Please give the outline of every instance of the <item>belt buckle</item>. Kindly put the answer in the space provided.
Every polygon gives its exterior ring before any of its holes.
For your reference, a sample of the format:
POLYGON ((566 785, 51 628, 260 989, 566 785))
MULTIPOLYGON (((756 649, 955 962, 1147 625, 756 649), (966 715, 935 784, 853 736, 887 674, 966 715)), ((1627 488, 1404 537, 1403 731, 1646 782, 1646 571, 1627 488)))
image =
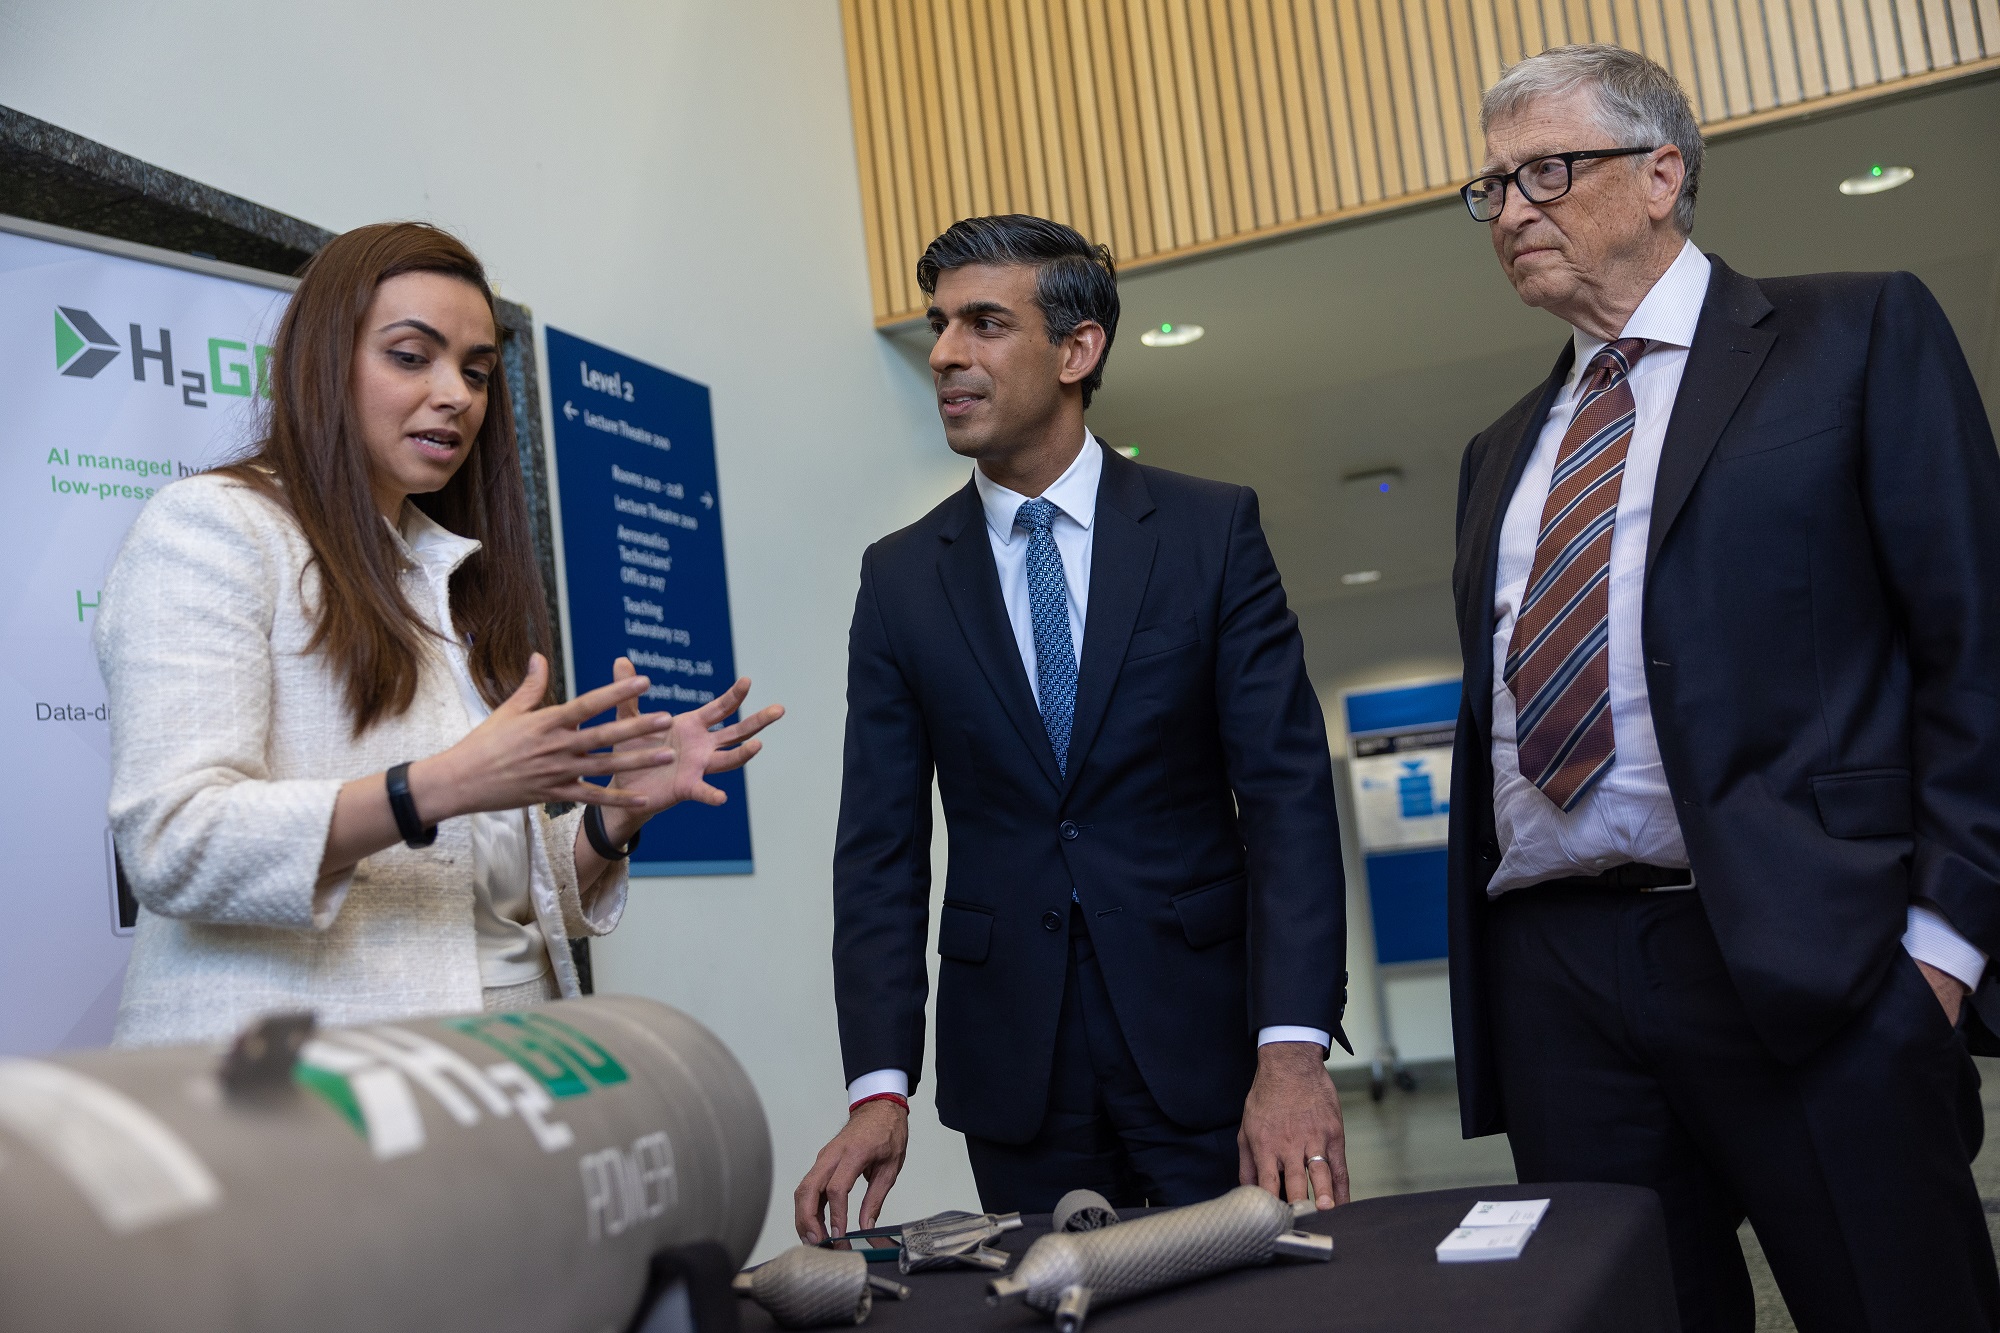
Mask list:
POLYGON ((1696 887, 1696 878, 1691 866, 1687 870, 1688 880, 1685 884, 1679 884, 1659 886, 1642 886, 1637 890, 1641 893, 1649 894, 1653 893, 1691 891, 1696 887))

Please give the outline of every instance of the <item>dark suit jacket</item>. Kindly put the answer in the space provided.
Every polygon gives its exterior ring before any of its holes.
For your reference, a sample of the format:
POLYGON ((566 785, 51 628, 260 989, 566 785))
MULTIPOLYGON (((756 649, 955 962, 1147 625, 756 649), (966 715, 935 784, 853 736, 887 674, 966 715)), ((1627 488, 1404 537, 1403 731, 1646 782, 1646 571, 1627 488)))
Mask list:
POLYGON ((1338 1030, 1346 996, 1343 874, 1323 716, 1303 666, 1302 645, 1248 489, 1141 466, 1106 449, 1093 529, 1092 571, 1067 781, 1059 774, 1005 610, 981 505, 972 483, 912 525, 866 551, 851 636, 845 764, 834 881, 836 998, 847 1078, 886 1067, 918 1072, 924 1047, 933 769, 947 822, 950 864, 939 923, 938 1106, 945 1124, 985 1139, 1026 1142, 1042 1122, 1067 967, 1071 887, 1076 887, 1121 1026, 1153 1096, 1173 1119, 1198 1130, 1236 1122, 1255 1070, 1254 1031, 1278 1023, 1338 1030))
MULTIPOLYGON (((1779 1059, 1802 1060, 1868 1001, 1895 955, 1911 901, 1931 905, 1983 951, 2000 956, 2000 456, 1956 337, 1930 293, 1909 273, 1748 279, 1716 261, 1663 446, 1649 539, 1641 629, 1652 722, 1703 905, 1753 1025, 1779 1059)), ((1484 994, 1485 887, 1498 863, 1490 763, 1494 581, 1501 521, 1571 360, 1568 344, 1547 380, 1470 443, 1462 466, 1454 588, 1466 673, 1454 766, 1450 887, 1451 978, 1463 1124, 1468 1136, 1504 1129, 1484 994)), ((2000 997, 1989 983, 1974 1003, 1999 1028, 2000 997)))

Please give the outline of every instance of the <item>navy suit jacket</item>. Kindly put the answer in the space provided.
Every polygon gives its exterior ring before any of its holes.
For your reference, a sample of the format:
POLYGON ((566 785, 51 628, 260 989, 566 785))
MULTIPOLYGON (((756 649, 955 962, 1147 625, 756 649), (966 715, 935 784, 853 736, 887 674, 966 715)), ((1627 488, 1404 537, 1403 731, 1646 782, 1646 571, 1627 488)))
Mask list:
MULTIPOLYGON (((1931 905, 1982 951, 2000 957, 2000 455, 1956 337, 1930 293, 1909 273, 1747 279, 1714 258, 1711 279, 1663 446, 1648 544, 1641 630, 1651 717, 1701 899, 1751 1023, 1779 1059, 1801 1061, 1868 1003, 1894 959, 1911 902, 1931 905)), ((1468 445, 1461 476, 1454 590, 1466 673, 1454 764, 1450 887, 1451 981, 1463 1124, 1468 1136, 1505 1128, 1489 1029, 1484 945, 1488 882, 1498 863, 1490 761, 1494 582, 1501 522, 1573 355, 1568 343, 1547 380, 1468 445)), ((1989 983, 1973 999, 1988 1025, 2000 1030, 2000 997, 1989 983)))
POLYGON ((971 483, 919 521, 866 551, 851 636, 844 775, 834 879, 836 997, 846 1077, 897 1067, 916 1080, 924 1049, 933 772, 946 818, 950 865, 939 918, 938 1109, 947 1126, 1005 1143, 1032 1139, 1044 1116, 1068 961, 1071 890, 1076 889, 1122 1030, 1153 1095, 1170 1117, 1194 1130, 1235 1123, 1255 1072, 1255 1031, 1279 1023, 1338 1031, 1345 1000, 1344 878, 1324 723, 1251 490, 1142 466, 1106 449, 1094 523, 1092 569, 1067 778, 1059 774, 1006 613, 979 496, 971 483))

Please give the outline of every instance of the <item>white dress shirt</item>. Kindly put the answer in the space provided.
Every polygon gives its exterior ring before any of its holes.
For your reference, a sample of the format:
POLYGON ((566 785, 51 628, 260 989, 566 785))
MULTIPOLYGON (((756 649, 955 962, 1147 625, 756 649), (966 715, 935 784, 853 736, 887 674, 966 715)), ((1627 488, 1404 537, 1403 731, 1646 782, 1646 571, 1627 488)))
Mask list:
MULTIPOLYGON (((1093 528, 1097 495, 1103 467, 1103 453, 1098 441, 1086 430, 1083 445, 1073 463, 1041 495, 1059 509, 1050 529, 1062 561, 1068 596, 1071 642, 1080 667, 1090 579, 1093 528)), ((1030 688, 1040 706, 1032 607, 1026 565, 1029 534, 1014 524, 1019 507, 1032 498, 993 482, 975 465, 973 481, 981 502, 1003 599, 1030 688)), ((908 1073, 889 1068, 865 1075, 848 1085, 849 1103, 880 1093, 908 1094, 908 1073)), ((1312 1042, 1330 1050, 1330 1033, 1310 1027, 1272 1026, 1259 1030, 1258 1045, 1289 1041, 1312 1042)))
MULTIPOLYGON (((1646 683, 1641 637, 1646 554, 1660 454, 1709 283, 1711 263, 1690 241, 1632 314, 1621 336, 1646 339, 1649 346, 1628 377, 1637 413, 1621 484, 1609 562, 1609 694, 1616 750, 1612 768, 1566 813, 1520 773, 1516 740, 1516 702, 1503 674, 1519 604, 1529 578, 1549 484, 1589 361, 1607 344, 1580 329, 1573 329, 1574 359, 1507 510, 1499 538, 1494 604, 1492 730, 1495 823, 1502 859, 1487 888, 1491 896, 1554 878, 1594 875, 1626 862, 1685 868, 1688 858, 1659 754, 1646 683)), ((1931 910, 1912 905, 1903 942, 1911 955, 1976 987, 1987 957, 1931 910)))
MULTIPOLYGON (((551 965, 546 943, 530 899, 531 858, 526 810, 475 813, 469 817, 474 879, 474 926, 481 985, 486 988, 520 985, 540 979, 551 965)), ((422 568, 437 604, 437 624, 450 625, 448 581, 450 569, 467 540, 449 532, 412 504, 405 507, 402 533, 422 568)), ((442 645, 471 727, 485 721, 491 711, 472 680, 464 643, 450 638, 442 645)))

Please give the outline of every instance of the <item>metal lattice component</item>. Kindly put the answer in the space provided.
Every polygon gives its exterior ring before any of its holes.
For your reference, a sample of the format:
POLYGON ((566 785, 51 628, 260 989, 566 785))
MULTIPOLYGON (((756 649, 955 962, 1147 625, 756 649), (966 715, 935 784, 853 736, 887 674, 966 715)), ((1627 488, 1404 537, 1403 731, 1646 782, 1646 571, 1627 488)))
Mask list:
POLYGON ((1061 1333, 1077 1333, 1088 1310, 1241 1267, 1263 1264, 1280 1252, 1320 1258, 1332 1255, 1329 1238, 1291 1236, 1294 1207, 1254 1186, 1242 1186, 1213 1200, 1086 1233, 1052 1233, 1036 1240, 1013 1273, 990 1284, 992 1302, 1018 1296, 1035 1309, 1054 1315, 1061 1333))
POLYGON ((797 1329, 839 1324, 858 1325, 865 1321, 872 1308, 873 1295, 866 1258, 856 1252, 799 1246, 738 1277, 734 1289, 756 1301, 783 1327, 797 1329))
POLYGON ((1051 1231, 1062 1233, 1077 1233, 1097 1230, 1120 1222, 1118 1214, 1106 1198, 1096 1191, 1085 1189, 1076 1189, 1065 1194, 1057 1203, 1052 1216, 1051 1231))
POLYGON ((1005 1268, 1009 1260, 1004 1252, 989 1247, 986 1243, 1021 1225, 1019 1213, 996 1215, 948 1211, 903 1226, 899 1269, 906 1274, 947 1267, 979 1267, 997 1271, 1005 1268))

